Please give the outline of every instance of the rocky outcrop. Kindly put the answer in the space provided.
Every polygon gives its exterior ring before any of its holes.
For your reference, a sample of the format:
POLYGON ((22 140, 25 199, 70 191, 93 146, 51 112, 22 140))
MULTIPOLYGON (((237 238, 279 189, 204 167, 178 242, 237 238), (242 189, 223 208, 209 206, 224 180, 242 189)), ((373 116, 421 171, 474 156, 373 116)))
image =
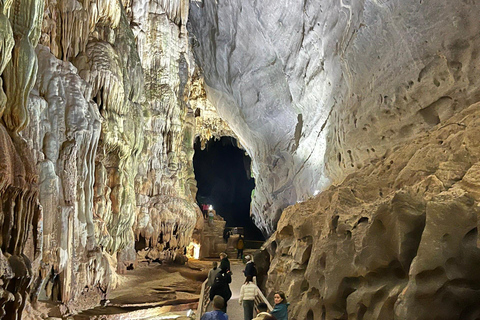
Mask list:
POLYGON ((480 313, 477 301, 480 294, 477 267, 480 256, 478 232, 480 147, 477 137, 480 133, 480 104, 476 103, 418 138, 399 146, 376 161, 348 176, 342 184, 331 187, 316 197, 286 209, 278 225, 278 229, 264 250, 273 254, 266 287, 284 290, 292 304, 289 317, 296 319, 476 319, 480 313))
POLYGON ((204 73, 209 97, 217 107, 220 115, 231 127, 253 160, 252 165, 256 186, 252 209, 256 223, 268 234, 272 233, 283 209, 287 206, 306 199, 373 161, 398 144, 441 123, 464 107, 479 100, 478 79, 474 74, 478 64, 478 24, 474 23, 480 7, 471 1, 450 2, 379 0, 354 1, 241 1, 224 2, 206 1, 191 2, 190 25, 196 57, 204 73))
MULTIPOLYGON (((1 310, 12 319, 22 318, 22 311, 31 302, 49 300, 62 302, 61 312, 68 313, 96 304, 117 284, 117 273, 136 263, 136 250, 149 249, 152 259, 174 259, 188 244, 200 212, 194 201, 196 189, 192 165, 193 145, 196 130, 195 109, 205 104, 205 100, 189 93, 202 87, 189 50, 186 25, 189 3, 183 0, 154 2, 146 1, 120 2, 34 1, 3 1, 0 5, 0 123, 0 183, 2 240, 1 245, 1 310), (189 101, 198 100, 192 108, 189 101)), ((37 314, 29 309, 30 318, 37 314)))

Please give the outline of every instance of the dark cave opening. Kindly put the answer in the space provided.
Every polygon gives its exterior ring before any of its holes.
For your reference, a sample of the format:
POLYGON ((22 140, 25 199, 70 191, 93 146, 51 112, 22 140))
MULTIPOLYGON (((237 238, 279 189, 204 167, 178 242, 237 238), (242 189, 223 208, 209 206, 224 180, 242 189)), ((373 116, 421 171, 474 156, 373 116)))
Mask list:
POLYGON ((199 138, 196 139, 194 147, 195 151, 193 161, 195 176, 197 183, 198 190, 196 199, 198 204, 211 204, 215 209, 217 214, 224 218, 226 222, 226 227, 244 227, 245 240, 255 240, 264 241, 265 239, 262 233, 255 225, 250 216, 250 209, 251 195, 255 185, 254 179, 251 177, 250 170, 251 159, 242 149, 238 148, 236 139, 229 137, 223 137, 219 140, 212 139, 208 141, 204 150, 201 150, 201 144, 199 138))

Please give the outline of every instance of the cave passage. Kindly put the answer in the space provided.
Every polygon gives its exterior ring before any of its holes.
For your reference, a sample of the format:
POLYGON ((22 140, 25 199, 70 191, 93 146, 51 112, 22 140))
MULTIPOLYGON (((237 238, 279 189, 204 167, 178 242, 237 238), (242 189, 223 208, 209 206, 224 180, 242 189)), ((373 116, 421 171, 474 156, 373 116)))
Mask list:
POLYGON ((213 205, 215 212, 226 220, 226 227, 244 227, 246 240, 266 240, 261 232, 254 224, 250 217, 250 209, 251 195, 255 185, 254 179, 251 177, 250 170, 251 159, 244 151, 237 147, 237 140, 231 137, 223 137, 219 140, 212 139, 208 141, 204 150, 201 150, 201 144, 199 138, 196 139, 194 148, 195 152, 193 160, 194 170, 198 188, 197 197, 197 201, 199 205, 204 203, 213 205))

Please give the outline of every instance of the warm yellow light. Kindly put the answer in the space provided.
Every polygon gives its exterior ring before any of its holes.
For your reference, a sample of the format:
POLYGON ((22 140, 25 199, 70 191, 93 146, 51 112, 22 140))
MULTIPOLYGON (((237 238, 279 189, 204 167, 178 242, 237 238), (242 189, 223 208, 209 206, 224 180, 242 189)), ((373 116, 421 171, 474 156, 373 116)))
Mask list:
POLYGON ((187 248, 187 257, 190 258, 199 259, 200 253, 200 244, 192 242, 191 242, 187 248))

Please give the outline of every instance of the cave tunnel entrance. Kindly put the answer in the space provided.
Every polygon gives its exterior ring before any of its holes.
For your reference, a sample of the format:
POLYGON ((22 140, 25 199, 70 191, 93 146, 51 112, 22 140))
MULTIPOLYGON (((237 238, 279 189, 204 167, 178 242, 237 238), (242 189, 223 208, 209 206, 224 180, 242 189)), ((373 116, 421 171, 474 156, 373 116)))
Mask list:
POLYGON ((251 159, 244 151, 237 147, 237 140, 231 137, 223 137, 219 140, 212 139, 208 141, 204 150, 201 150, 201 143, 199 138, 196 138, 194 148, 195 152, 193 160, 194 170, 198 188, 196 201, 199 205, 204 204, 211 204, 215 209, 217 214, 224 218, 226 222, 226 227, 244 227, 245 240, 253 240, 264 241, 265 239, 262 233, 255 225, 250 217, 250 206, 252 190, 254 189, 255 183, 250 171, 251 159))

